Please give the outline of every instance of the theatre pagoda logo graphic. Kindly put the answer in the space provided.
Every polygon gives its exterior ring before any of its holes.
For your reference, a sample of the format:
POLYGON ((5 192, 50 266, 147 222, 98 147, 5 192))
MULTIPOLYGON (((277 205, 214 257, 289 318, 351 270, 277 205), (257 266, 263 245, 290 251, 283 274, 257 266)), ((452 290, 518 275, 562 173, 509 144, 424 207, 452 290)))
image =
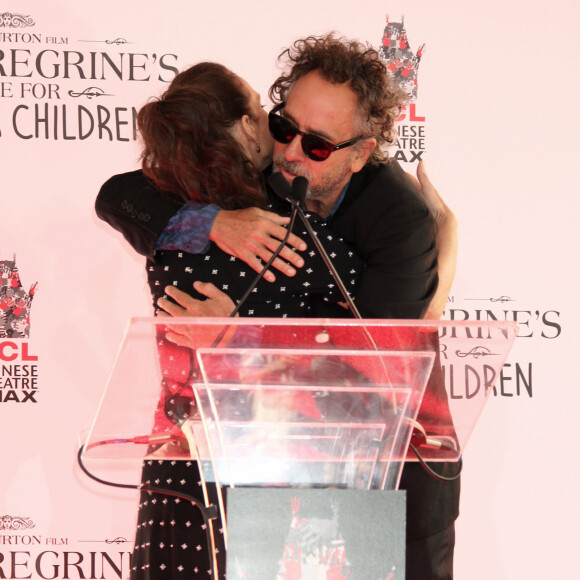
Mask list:
POLYGON ((397 123, 397 131, 398 137, 394 147, 393 157, 399 162, 420 162, 425 151, 425 117, 418 113, 417 99, 418 91, 418 76, 419 66, 425 50, 425 44, 421 44, 415 52, 412 50, 403 17, 400 22, 392 22, 387 14, 379 55, 386 61, 387 68, 395 81, 408 95, 408 104, 403 109, 397 123))
POLYGON ((16 260, 14 256, 12 260, 0 260, 0 338, 28 338, 30 330, 30 315, 31 303, 37 288, 37 283, 34 283, 27 293, 22 285, 16 264, 16 260))
POLYGON ((419 47, 415 54, 411 49, 404 23, 404 18, 399 22, 391 22, 387 14, 380 52, 381 57, 386 60, 388 69, 399 86, 406 91, 411 101, 415 101, 417 97, 418 83, 418 74, 419 66, 425 47, 424 43, 419 47))

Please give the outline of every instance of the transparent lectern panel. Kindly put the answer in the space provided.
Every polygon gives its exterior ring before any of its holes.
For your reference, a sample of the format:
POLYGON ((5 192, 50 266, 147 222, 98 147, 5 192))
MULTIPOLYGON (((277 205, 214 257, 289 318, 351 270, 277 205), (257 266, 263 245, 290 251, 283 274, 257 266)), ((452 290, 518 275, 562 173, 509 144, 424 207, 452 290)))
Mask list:
MULTIPOLYGON (((373 463, 416 459, 407 449, 410 439, 426 459, 437 461, 458 460, 498 376, 518 330, 516 324, 504 322, 452 322, 364 320, 253 319, 170 319, 133 319, 126 332, 93 425, 86 440, 83 456, 86 461, 117 458, 124 461, 149 457, 210 460, 221 461, 214 476, 227 468, 226 480, 235 479, 231 471, 244 453, 267 452, 272 468, 265 480, 281 480, 272 473, 285 473, 289 484, 302 484, 307 477, 298 472, 288 475, 287 462, 273 451, 283 438, 290 442, 297 457, 308 456, 308 472, 325 470, 310 460, 316 457, 364 457, 367 483, 379 477, 373 463), (347 414, 352 421, 338 442, 334 425, 344 420, 347 414), (425 369, 434 358, 433 368, 425 388, 425 369), (267 438, 260 429, 266 424, 274 430, 267 438), (340 447, 347 439, 357 442, 347 450, 340 447), (227 452, 226 445, 234 442, 233 452, 227 452), (329 422, 319 421, 326 412, 329 422)), ((348 473, 347 462, 332 460, 334 485, 361 480, 348 473)))
POLYGON ((387 481, 398 481, 401 456, 393 455, 400 446, 394 443, 401 440, 406 448, 419 407, 413 403, 412 392, 424 389, 435 355, 428 352, 400 352, 328 349, 217 349, 198 349, 197 354, 202 381, 195 388, 198 409, 202 415, 204 431, 195 433, 199 457, 212 459, 203 463, 207 480, 229 485, 275 485, 326 486, 367 489, 383 487, 387 481), (392 460, 395 472, 389 473, 392 460))

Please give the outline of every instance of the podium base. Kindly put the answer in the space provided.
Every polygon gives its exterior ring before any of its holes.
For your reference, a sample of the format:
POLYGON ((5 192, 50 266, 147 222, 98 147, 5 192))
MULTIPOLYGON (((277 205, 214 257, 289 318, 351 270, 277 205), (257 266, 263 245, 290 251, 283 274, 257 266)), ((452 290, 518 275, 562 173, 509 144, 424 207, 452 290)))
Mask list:
POLYGON ((405 578, 405 539, 406 495, 404 491, 321 489, 229 488, 227 492, 227 510, 228 530, 227 571, 228 580, 254 578, 264 580, 291 580, 329 578, 396 580, 405 578))

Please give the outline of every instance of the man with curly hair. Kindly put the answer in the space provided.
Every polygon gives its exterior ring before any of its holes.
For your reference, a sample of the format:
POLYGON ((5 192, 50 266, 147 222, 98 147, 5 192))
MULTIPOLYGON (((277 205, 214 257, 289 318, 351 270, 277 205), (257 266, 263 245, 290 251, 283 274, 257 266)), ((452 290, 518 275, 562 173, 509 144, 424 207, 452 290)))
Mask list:
MULTIPOLYGON (((406 182, 406 177, 397 164, 387 159, 382 146, 392 142, 394 124, 405 101, 405 93, 392 82, 376 51, 359 43, 329 36, 301 39, 282 54, 292 67, 271 86, 270 97, 278 104, 270 115, 270 125, 274 139, 274 167, 290 181, 299 175, 306 177, 311 185, 305 201, 307 208, 327 217, 330 227, 349 241, 363 259, 366 269, 356 294, 357 305, 364 317, 383 318, 421 318, 432 296, 433 232, 419 200, 406 182), (346 144, 321 161, 308 151, 310 135, 332 144, 346 144), (277 114, 282 120, 272 119, 277 114)), ((451 579, 454 541, 454 521, 458 515, 459 481, 445 482, 432 479, 416 464, 405 464, 400 488, 407 490, 407 539, 406 572, 408 579, 451 579)), ((436 381, 441 377, 431 377, 430 386, 436 381)))
POLYGON ((392 82, 377 51, 360 43, 329 36, 301 39, 280 56, 290 64, 289 70, 278 78, 270 89, 270 97, 277 104, 270 116, 270 127, 274 140, 274 166, 290 183, 298 175, 308 178, 309 186, 305 204, 307 208, 326 218, 331 228, 353 244, 365 262, 366 269, 356 295, 363 316, 378 318, 419 318, 423 316, 436 288, 436 270, 431 217, 405 174, 396 163, 388 160, 384 147, 395 139, 394 125, 406 100, 406 94, 392 82), (314 148, 320 141, 327 144, 322 153, 314 148))
MULTIPOLYGON (((393 83, 377 51, 365 45, 331 35, 301 39, 280 55, 291 65, 273 84, 269 94, 276 105, 269 116, 270 133, 274 139, 274 167, 289 181, 300 175, 310 182, 304 206, 326 219, 331 230, 344 238, 363 259, 366 267, 356 293, 356 303, 363 317, 410 319, 441 315, 440 294, 446 297, 454 268, 437 291, 437 255, 435 222, 418 189, 396 162, 388 159, 383 147, 394 140, 394 125, 407 95, 393 83), (433 308, 433 297, 439 295, 439 304, 433 308)), ((454 522, 458 514, 459 481, 447 482, 433 479, 413 462, 404 467, 400 488, 407 490, 407 538, 406 573, 409 579, 452 579, 454 522)), ((161 196, 142 176, 127 178, 118 175, 103 186, 97 200, 97 214, 123 233, 138 252, 152 257, 155 247, 166 246, 168 234, 176 248, 192 251, 191 239, 176 240, 174 234, 187 215, 198 212, 200 208, 184 207, 161 196)), ((231 211, 214 208, 213 221, 207 217, 208 206, 204 206, 204 227, 211 241, 259 271, 286 234, 280 216, 255 208, 231 211)), ((166 291, 178 304, 161 299, 158 304, 172 315, 228 315, 231 310, 230 300, 209 284, 195 283, 195 289, 209 298, 201 303, 170 287, 166 291)), ((293 266, 301 266, 300 254, 287 249, 275 266, 291 275, 293 266)), ((452 264, 454 224, 449 237, 439 249, 446 267, 452 264)), ((313 316, 346 316, 321 304, 311 312, 313 316)), ((199 248, 205 247, 208 237, 202 237, 199 248)), ((300 241, 292 238, 291 243, 300 249, 300 241)))

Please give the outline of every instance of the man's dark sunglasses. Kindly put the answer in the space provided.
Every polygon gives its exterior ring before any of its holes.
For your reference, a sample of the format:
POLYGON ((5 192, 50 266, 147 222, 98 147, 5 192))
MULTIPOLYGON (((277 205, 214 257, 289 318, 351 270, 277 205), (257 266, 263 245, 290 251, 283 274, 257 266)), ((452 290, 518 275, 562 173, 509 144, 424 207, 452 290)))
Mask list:
POLYGON ((324 161, 330 156, 332 152, 348 147, 352 145, 362 138, 360 136, 335 145, 318 136, 302 132, 289 121, 276 113, 283 107, 277 106, 273 111, 269 113, 269 129, 273 138, 280 143, 285 144, 289 144, 297 135, 301 135, 301 146, 305 155, 312 160, 317 161, 324 161))

